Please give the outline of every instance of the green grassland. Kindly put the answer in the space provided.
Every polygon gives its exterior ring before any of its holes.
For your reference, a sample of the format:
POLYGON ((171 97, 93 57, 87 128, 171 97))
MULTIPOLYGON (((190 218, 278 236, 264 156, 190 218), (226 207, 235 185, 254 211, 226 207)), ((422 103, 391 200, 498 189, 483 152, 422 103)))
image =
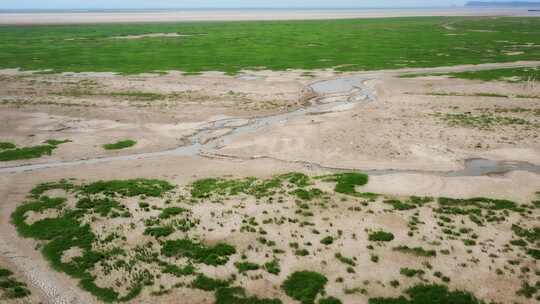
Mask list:
POLYGON ((122 24, 33 26, 29 27, 15 26, 0 27, 0 68, 21 68, 27 70, 44 70, 81 72, 86 71, 132 73, 172 70, 180 70, 190 74, 213 70, 235 73, 242 69, 268 68, 274 70, 336 68, 341 71, 369 70, 406 67, 427 67, 525 60, 539 60, 540 53, 540 18, 475 18, 453 17, 422 17, 418 18, 400 18, 312 21, 164 23, 156 24, 122 24), (147 37, 140 39, 114 39, 115 36, 149 34, 152 33, 177 33, 189 36, 171 37, 147 37))

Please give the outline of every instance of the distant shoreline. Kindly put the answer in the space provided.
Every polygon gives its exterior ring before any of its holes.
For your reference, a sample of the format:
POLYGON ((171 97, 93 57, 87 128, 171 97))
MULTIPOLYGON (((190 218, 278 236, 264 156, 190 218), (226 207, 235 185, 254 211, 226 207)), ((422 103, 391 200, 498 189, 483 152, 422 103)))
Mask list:
POLYGON ((451 16, 490 16, 539 17, 539 13, 535 11, 530 11, 526 8, 485 8, 448 7, 444 8, 404 8, 400 9, 390 8, 345 9, 341 8, 331 9, 191 9, 113 10, 33 10, 0 10, 0 25, 31 25, 117 23, 173 22, 226 21, 262 21, 285 20, 315 20, 402 17, 451 16))

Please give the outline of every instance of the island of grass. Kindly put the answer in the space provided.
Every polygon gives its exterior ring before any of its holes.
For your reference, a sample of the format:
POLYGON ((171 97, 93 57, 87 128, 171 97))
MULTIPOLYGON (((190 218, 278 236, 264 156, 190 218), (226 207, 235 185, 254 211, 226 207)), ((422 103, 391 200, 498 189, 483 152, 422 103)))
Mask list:
POLYGON ((129 148, 134 146, 137 142, 134 140, 129 139, 125 139, 115 142, 116 143, 104 144, 102 147, 106 150, 117 150, 129 148))
POLYGON ((0 161, 6 161, 25 160, 30 159, 39 158, 45 155, 52 155, 52 151, 56 149, 59 145, 65 143, 70 142, 70 140, 57 140, 51 139, 44 142, 45 144, 36 146, 22 147, 18 148, 15 144, 8 142, 0 142, 0 161))

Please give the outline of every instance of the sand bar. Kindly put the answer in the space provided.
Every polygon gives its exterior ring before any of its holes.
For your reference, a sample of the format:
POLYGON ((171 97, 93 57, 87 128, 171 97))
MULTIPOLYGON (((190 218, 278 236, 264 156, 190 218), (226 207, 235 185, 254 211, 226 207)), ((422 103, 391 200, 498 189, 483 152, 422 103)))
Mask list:
POLYGON ((540 12, 530 12, 525 8, 514 9, 507 8, 472 9, 468 8, 440 8, 436 9, 357 9, 317 10, 254 9, 232 10, 160 10, 146 11, 142 10, 130 11, 103 11, 99 12, 87 11, 45 11, 41 12, 9 11, 0 12, 0 25, 26 25, 49 24, 73 24, 106 23, 155 22, 179 22, 202 21, 239 21, 262 20, 305 20, 328 19, 371 18, 424 16, 540 16, 540 12))

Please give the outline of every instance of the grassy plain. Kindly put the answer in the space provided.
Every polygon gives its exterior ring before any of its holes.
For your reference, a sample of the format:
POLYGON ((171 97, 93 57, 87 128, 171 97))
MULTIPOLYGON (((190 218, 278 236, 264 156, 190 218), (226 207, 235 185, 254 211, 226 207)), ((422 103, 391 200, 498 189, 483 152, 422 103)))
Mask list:
POLYGON ((0 27, 0 68, 21 68, 27 70, 45 70, 79 72, 84 71, 134 73, 173 70, 195 73, 203 71, 222 71, 234 74, 240 70, 265 68, 273 70, 335 68, 340 71, 369 70, 408 67, 427 67, 525 60, 534 60, 540 58, 540 23, 539 18, 474 18, 452 17, 420 17, 412 18, 361 19, 355 20, 246 22, 232 22, 90 25, 16 27, 12 26, 0 27), (175 36, 139 36, 153 33, 179 33, 175 36), (136 38, 117 39, 129 35, 136 38))

